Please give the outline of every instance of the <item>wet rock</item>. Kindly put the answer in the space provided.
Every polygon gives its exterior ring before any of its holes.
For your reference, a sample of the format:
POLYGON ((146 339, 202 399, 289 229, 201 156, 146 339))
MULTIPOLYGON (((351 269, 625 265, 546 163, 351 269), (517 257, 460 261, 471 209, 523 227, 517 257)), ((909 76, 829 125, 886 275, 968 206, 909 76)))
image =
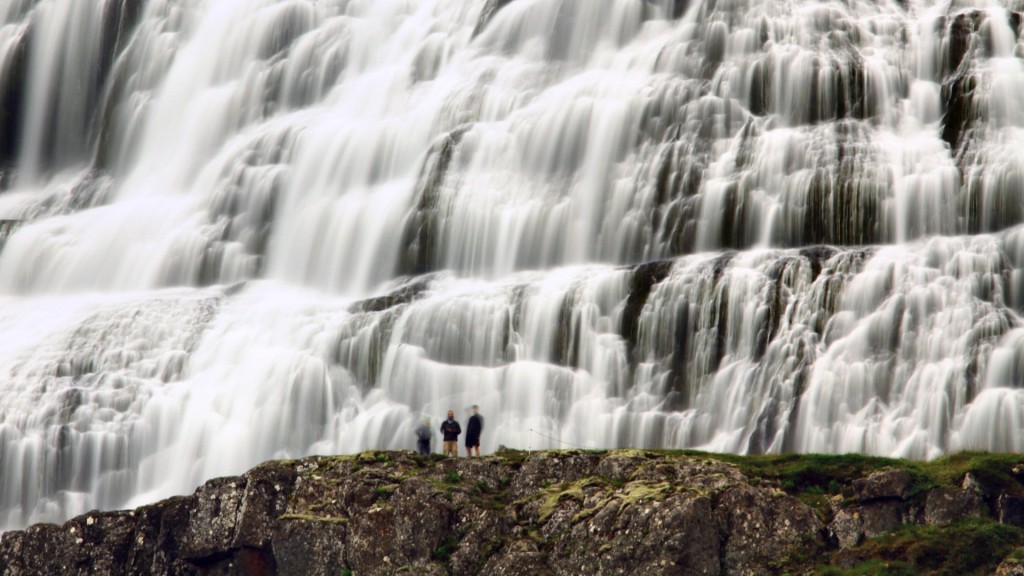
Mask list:
POLYGON ((630 279, 630 288, 621 322, 620 333, 626 341, 629 348, 631 357, 637 345, 640 313, 643 309, 652 290, 670 274, 674 261, 656 261, 639 265, 634 269, 630 279))
POLYGON ((801 257, 806 258, 811 268, 811 276, 812 280, 817 278, 825 266, 826 262, 839 252, 833 247, 820 245, 802 248, 798 251, 801 257))
POLYGON ((421 168, 416 186, 417 208, 409 217, 403 226, 402 237, 403 253, 399 268, 401 274, 422 275, 434 270, 436 266, 436 254, 439 248, 443 213, 441 208, 442 186, 448 174, 454 157, 463 137, 468 130, 468 126, 461 126, 446 134, 433 143, 421 168))
POLYGON ((924 520, 926 524, 942 526, 950 524, 957 521, 986 515, 987 511, 983 500, 976 492, 946 487, 940 487, 929 491, 926 502, 924 520))
POLYGON ((481 33, 499 11, 511 3, 512 0, 488 0, 482 10, 477 23, 474 29, 473 38, 481 33))
POLYGON ((946 32, 948 40, 944 72, 949 75, 959 68, 971 47, 971 38, 977 32, 984 17, 983 13, 975 11, 961 13, 953 17, 946 32))
POLYGON ((670 17, 674 19, 682 17, 688 9, 690 4, 690 0, 672 0, 671 5, 671 12, 670 17))
POLYGON ((959 71, 942 85, 942 95, 945 111, 942 118, 942 129, 941 136, 944 141, 948 143, 954 154, 959 154, 962 143, 972 127, 976 122, 978 114, 974 108, 974 97, 979 81, 973 70, 968 69, 959 71))
POLYGON ((350 306, 350 311, 354 313, 367 312, 379 312, 410 303, 419 297, 428 289, 433 278, 429 275, 407 283, 385 295, 359 301, 350 306))
POLYGON ((11 48, 8 65, 5 69, 0 61, 0 170, 15 166, 20 153, 22 132, 25 114, 28 86, 27 76, 29 52, 28 48, 31 40, 31 30, 13 41, 11 48))

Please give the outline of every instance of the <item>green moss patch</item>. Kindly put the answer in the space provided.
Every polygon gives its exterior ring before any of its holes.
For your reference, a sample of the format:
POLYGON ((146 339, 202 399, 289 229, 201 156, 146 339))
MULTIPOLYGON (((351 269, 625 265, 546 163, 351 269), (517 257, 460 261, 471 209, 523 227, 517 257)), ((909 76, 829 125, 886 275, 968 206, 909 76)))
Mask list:
POLYGON ((866 541, 851 551, 841 552, 836 555, 851 555, 857 566, 850 569, 823 567, 818 572, 823 576, 847 576, 867 574, 913 574, 943 576, 989 575, 1000 562, 1024 542, 1024 531, 1015 527, 988 520, 975 519, 944 527, 908 525, 893 533, 866 541))
POLYGON ((701 457, 708 457, 736 465, 747 477, 775 481, 786 492, 792 494, 835 494, 850 487, 852 480, 865 477, 875 470, 891 466, 904 467, 905 462, 893 459, 852 454, 844 455, 788 454, 782 455, 760 456, 712 455, 700 453, 701 457))
POLYGON ((558 508, 560 503, 564 499, 570 499, 582 504, 585 497, 582 486, 580 482, 564 483, 547 488, 542 493, 543 500, 540 506, 539 513, 539 523, 543 524, 547 522, 558 508))
POLYGON ((449 537, 432 550, 431 554, 431 558, 436 561, 444 563, 448 562, 451 556, 458 547, 459 542, 459 538, 455 537, 449 537))
POLYGON ((635 505, 656 500, 662 499, 673 490, 669 483, 665 481, 656 483, 644 481, 634 481, 625 484, 612 496, 620 501, 620 510, 628 506, 635 505))
POLYGON ((538 512, 540 525, 546 523, 564 500, 572 500, 583 506, 589 492, 592 496, 594 488, 602 492, 595 505, 579 511, 573 518, 573 524, 588 518, 598 511, 609 505, 616 505, 620 511, 627 507, 661 499, 674 491, 669 482, 634 481, 623 484, 610 482, 606 479, 597 477, 588 477, 575 482, 566 482, 546 488, 541 494, 542 501, 538 512))
POLYGON ((386 500, 390 499, 399 486, 393 484, 389 485, 377 486, 374 490, 377 497, 382 500, 386 500))
POLYGON ((930 462, 910 463, 930 476, 937 485, 959 485, 966 474, 970 473, 986 490, 1018 496, 1024 496, 1024 486, 1020 481, 1024 473, 1024 456, 1017 454, 960 453, 942 457, 930 462))

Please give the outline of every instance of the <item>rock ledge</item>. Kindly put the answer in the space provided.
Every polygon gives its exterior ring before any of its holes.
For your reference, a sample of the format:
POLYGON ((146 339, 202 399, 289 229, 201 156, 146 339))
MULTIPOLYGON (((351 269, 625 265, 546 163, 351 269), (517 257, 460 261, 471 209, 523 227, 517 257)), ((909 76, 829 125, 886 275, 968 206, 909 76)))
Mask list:
POLYGON ((1005 478, 979 472, 943 483, 913 468, 928 465, 889 461, 854 478, 827 477, 832 468, 848 464, 849 457, 776 457, 779 463, 711 455, 633 451, 502 453, 479 459, 446 459, 403 452, 370 452, 344 457, 316 457, 264 464, 241 476, 208 481, 191 496, 177 497, 131 511, 93 512, 60 525, 42 524, 0 537, 0 576, 125 574, 130 575, 367 575, 404 573, 469 575, 688 574, 810 574, 830 565, 837 569, 854 567, 882 554, 886 538, 908 526, 931 526, 940 531, 989 523, 999 527, 1001 554, 970 570, 1010 570, 1020 556, 1023 490, 1007 463, 1005 478), (796 458, 808 460, 798 472, 780 472, 796 458))

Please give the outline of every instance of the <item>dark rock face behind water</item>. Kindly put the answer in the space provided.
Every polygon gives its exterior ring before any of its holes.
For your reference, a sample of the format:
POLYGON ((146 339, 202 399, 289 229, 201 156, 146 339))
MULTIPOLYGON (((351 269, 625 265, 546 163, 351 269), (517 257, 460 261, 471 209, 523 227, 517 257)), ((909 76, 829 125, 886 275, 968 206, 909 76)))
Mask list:
MULTIPOLYGON (((1021 486, 998 481, 993 475, 967 473, 956 485, 936 486, 907 470, 885 466, 844 484, 833 497, 811 488, 825 508, 765 474, 746 474, 736 465, 705 455, 657 454, 637 451, 524 453, 507 451, 475 460, 415 456, 407 452, 370 452, 351 457, 317 457, 261 465, 242 476, 209 481, 191 496, 178 497, 130 511, 88 513, 61 525, 43 524, 0 537, 1 576, 122 574, 129 575, 185 575, 492 574, 496 575, 661 574, 758 574, 811 573, 825 565, 853 567, 864 560, 862 542, 911 525, 943 526, 983 519, 1020 524, 1021 486)), ((1007 574, 1020 567, 1013 553, 998 569, 1007 574)))

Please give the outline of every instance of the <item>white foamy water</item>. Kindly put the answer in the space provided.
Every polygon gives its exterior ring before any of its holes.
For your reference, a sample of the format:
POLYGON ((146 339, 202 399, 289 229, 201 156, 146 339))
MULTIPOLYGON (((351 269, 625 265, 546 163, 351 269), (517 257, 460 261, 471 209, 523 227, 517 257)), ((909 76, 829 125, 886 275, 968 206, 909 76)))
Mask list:
POLYGON ((0 506, 0 530, 152 501, 273 458, 413 447, 415 424, 478 404, 486 418, 482 448, 695 448, 742 453, 849 452, 928 458, 963 449, 1020 451, 1024 445, 1024 203, 1024 108, 1019 15, 1005 2, 895 2, 596 0, 152 0, 144 1, 12 0, 0 4, 0 506))

